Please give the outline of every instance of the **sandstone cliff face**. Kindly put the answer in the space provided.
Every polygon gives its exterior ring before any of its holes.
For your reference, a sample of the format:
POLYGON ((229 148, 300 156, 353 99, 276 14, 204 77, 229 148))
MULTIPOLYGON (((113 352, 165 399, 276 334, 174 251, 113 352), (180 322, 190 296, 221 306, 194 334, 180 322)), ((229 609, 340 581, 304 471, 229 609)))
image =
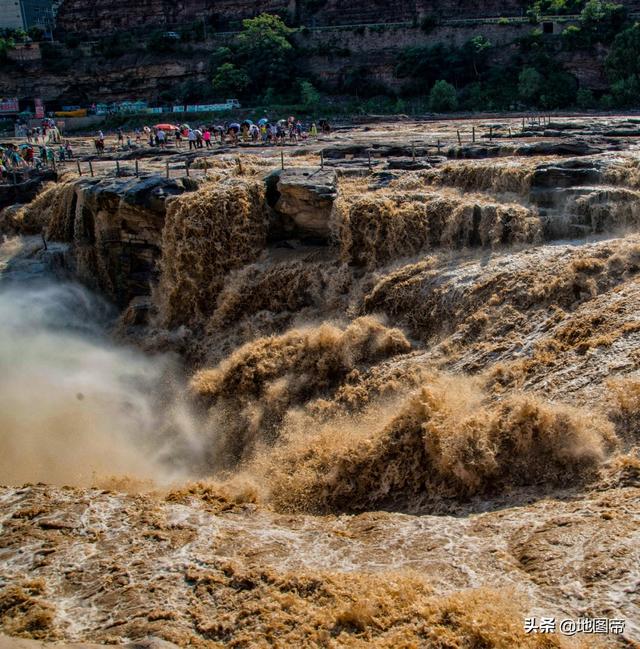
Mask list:
POLYGON ((0 69, 0 85, 8 95, 24 98, 40 97, 47 101, 63 100, 68 103, 88 104, 99 101, 120 101, 138 99, 156 100, 162 91, 174 88, 188 79, 207 83, 207 51, 190 57, 177 60, 164 56, 129 55, 113 61, 90 57, 79 59, 70 71, 63 74, 50 71, 41 63, 0 69))
POLYGON ((152 26, 169 26, 204 19, 210 19, 224 26, 266 12, 285 15, 304 24, 322 26, 361 23, 383 23, 418 20, 425 16, 437 16, 443 19, 507 16, 521 16, 528 2, 524 0, 489 0, 480 4, 469 0, 449 0, 443 3, 436 0, 376 0, 348 2, 341 0, 322 0, 312 3, 301 0, 187 0, 178 3, 167 0, 144 0, 135 3, 124 0, 97 0, 90 4, 83 0, 65 0, 58 15, 58 26, 65 31, 86 32, 95 36, 125 28, 152 26))
POLYGON ((156 27, 170 27, 198 20, 209 19, 223 24, 265 13, 278 13, 287 12, 291 8, 295 14, 295 3, 288 0, 220 0, 216 2, 209 0, 185 0, 178 2, 171 0, 142 0, 138 2, 130 2, 126 0, 97 0, 89 4, 84 0, 64 0, 58 15, 58 25, 63 31, 88 33, 97 36, 123 29, 133 29, 151 26, 156 27))
MULTIPOLYGON (((283 15, 301 24, 312 26, 320 26, 417 21, 426 16, 433 16, 443 20, 522 16, 531 2, 527 0, 487 0, 480 3, 469 0, 357 0, 349 2, 342 0, 316 0, 312 2, 301 0, 186 0, 177 3, 170 0, 142 0, 138 2, 128 2, 124 0, 99 0, 89 3, 84 0, 64 0, 58 15, 59 27, 66 31, 86 32, 96 36, 123 28, 129 29, 137 27, 177 25, 197 20, 208 19, 222 27, 237 27, 240 20, 258 15, 265 12, 283 15)), ((621 0, 632 11, 640 11, 640 0, 621 0)))
MULTIPOLYGON (((210 20, 216 25, 208 31, 208 42, 194 45, 184 54, 151 54, 142 47, 115 60, 81 54, 68 72, 53 72, 47 61, 16 64, 13 69, 0 69, 0 86, 6 94, 26 99, 41 97, 46 101, 82 104, 140 99, 158 103, 163 91, 170 91, 186 81, 210 83, 209 57, 212 50, 228 43, 233 34, 218 31, 239 28, 240 20, 264 12, 278 13, 313 29, 297 36, 302 46, 314 53, 303 64, 328 86, 338 87, 354 69, 365 68, 369 79, 397 90, 405 83, 395 75, 398 52, 407 47, 443 43, 459 46, 481 33, 494 43, 499 64, 514 55, 508 44, 532 30, 528 23, 506 25, 463 23, 445 23, 427 34, 419 27, 422 17, 434 16, 441 20, 456 20, 500 16, 520 16, 527 2, 523 0, 491 1, 479 4, 466 0, 448 0, 444 3, 433 0, 374 0, 345 3, 338 0, 318 0, 312 3, 295 0, 187 0, 175 3, 168 0, 144 0, 135 3, 122 0, 97 0, 90 4, 82 0, 65 0, 59 13, 59 27, 65 31, 85 33, 90 38, 97 38, 122 29, 140 29, 143 34, 157 28, 170 28, 197 20, 210 20), (367 24, 384 25, 384 28, 344 29, 340 25, 367 24)), ((601 90, 608 86, 603 63, 607 52, 603 51, 564 53, 558 57, 583 87, 601 90)), ((640 11, 640 0, 624 0, 630 11, 640 11)))

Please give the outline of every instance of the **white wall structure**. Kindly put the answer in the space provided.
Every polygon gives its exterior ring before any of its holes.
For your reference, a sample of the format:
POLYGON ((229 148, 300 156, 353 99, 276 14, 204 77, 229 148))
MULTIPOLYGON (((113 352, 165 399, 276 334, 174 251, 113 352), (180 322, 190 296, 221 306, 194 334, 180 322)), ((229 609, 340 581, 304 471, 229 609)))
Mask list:
POLYGON ((24 20, 20 0, 0 0, 0 28, 19 29, 25 29, 24 20))

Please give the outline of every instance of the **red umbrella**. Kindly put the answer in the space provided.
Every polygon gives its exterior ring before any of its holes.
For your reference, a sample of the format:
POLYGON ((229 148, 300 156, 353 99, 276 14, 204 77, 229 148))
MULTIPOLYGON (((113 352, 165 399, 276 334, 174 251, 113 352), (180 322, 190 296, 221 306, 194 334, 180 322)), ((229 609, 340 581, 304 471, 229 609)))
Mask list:
POLYGON ((167 131, 171 131, 180 130, 176 126, 169 124, 158 124, 154 126, 155 129, 167 131))

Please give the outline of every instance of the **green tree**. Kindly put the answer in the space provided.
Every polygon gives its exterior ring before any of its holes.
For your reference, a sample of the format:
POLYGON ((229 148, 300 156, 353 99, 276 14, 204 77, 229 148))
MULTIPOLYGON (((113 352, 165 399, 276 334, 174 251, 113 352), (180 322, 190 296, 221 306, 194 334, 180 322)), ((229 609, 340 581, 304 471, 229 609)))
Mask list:
POLYGON ((277 94, 275 90, 271 87, 266 89, 266 90, 262 98, 262 103, 267 106, 271 106, 275 104, 277 98, 277 94))
POLYGON ((300 85, 301 103, 307 108, 313 108, 317 106, 320 102, 320 94, 311 83, 307 81, 303 81, 300 85))
POLYGON ((554 109, 561 108, 575 104, 578 86, 577 80, 570 74, 561 70, 551 71, 543 81, 542 90, 538 104, 543 108, 548 109, 554 109))
POLYGON ((606 66, 609 78, 613 82, 619 81, 634 75, 638 76, 640 73, 640 23, 637 23, 623 31, 615 37, 609 54, 606 60, 606 66))
POLYGON ((31 27, 28 31, 28 35, 33 41, 38 42, 42 40, 44 36, 44 32, 41 28, 37 27, 31 27))
POLYGON ((290 71, 295 62, 295 50, 289 39, 295 30, 288 27, 279 16, 263 14, 253 19, 243 20, 243 29, 236 39, 236 43, 239 63, 249 76, 255 87, 260 88, 272 87, 279 92, 291 87, 291 75, 290 71))
POLYGON ((242 95, 249 86, 251 82, 248 76, 243 70, 239 69, 232 63, 225 63, 218 68, 213 78, 212 83, 214 89, 220 93, 225 94, 242 95))
POLYGON ((596 42, 602 42, 607 43, 617 35, 623 28, 627 20, 627 10, 623 5, 597 0, 588 0, 580 15, 581 29, 587 36, 590 45, 596 42))
POLYGON ((518 79, 518 89, 519 95, 524 101, 531 102, 535 102, 539 96, 543 82, 543 77, 535 68, 529 67, 524 67, 520 73, 518 79))
POLYGON ((578 90, 576 99, 578 107, 582 109, 588 109, 595 108, 597 104, 593 92, 589 89, 582 88, 578 90))
POLYGON ((584 0, 536 0, 527 12, 532 21, 537 22, 544 16, 557 15, 576 14, 580 12, 584 4, 584 0))
POLYGON ((442 80, 438 80, 434 85, 429 95, 429 106, 431 111, 438 112, 448 112, 455 111, 458 105, 457 93, 455 87, 446 81, 442 80))
POLYGON ((233 58, 233 53, 231 49, 227 47, 222 46, 215 49, 210 56, 209 61, 210 70, 215 71, 223 64, 232 62, 233 58))
POLYGON ((15 47, 15 41, 11 38, 0 38, 0 60, 4 61, 7 60, 8 52, 15 47))
POLYGON ((626 107, 637 106, 640 101, 640 79, 634 74, 624 79, 618 80, 612 84, 611 89, 615 105, 621 107, 626 107))
POLYGON ((180 85, 175 93, 174 99, 176 99, 185 104, 192 103, 196 103, 212 95, 212 89, 193 79, 188 79, 180 85))
POLYGON ((589 40, 588 36, 584 32, 581 28, 575 25, 571 25, 562 31, 562 38, 564 47, 569 50, 576 50, 585 47, 589 40))

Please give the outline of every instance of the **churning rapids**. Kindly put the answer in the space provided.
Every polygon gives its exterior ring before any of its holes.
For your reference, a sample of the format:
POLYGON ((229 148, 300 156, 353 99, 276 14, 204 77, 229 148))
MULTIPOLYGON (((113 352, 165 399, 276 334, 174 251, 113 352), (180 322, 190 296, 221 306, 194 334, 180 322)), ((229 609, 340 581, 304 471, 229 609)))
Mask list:
POLYGON ((640 277, 640 159, 630 152, 611 154, 596 131, 592 145, 547 142, 542 150, 518 143, 482 145, 486 161, 461 159, 471 152, 454 150, 443 156, 397 162, 358 160, 358 146, 327 149, 323 171, 302 155, 275 176, 268 158, 210 156, 207 178, 62 177, 30 202, 0 211, 0 348, 0 601, 0 630, 12 638, 59 642, 121 644, 149 637, 196 649, 280 647, 466 649, 635 647, 640 640, 640 277), (623 635, 525 634, 525 617, 624 619, 623 635))
POLYGON ((628 492, 600 488, 578 499, 571 492, 555 493, 557 499, 532 501, 525 492, 516 496, 517 503, 494 512, 457 516, 415 516, 378 512, 353 517, 282 515, 255 504, 254 484, 200 483, 159 491, 158 482, 185 481, 202 451, 197 419, 178 395, 183 387, 170 360, 113 344, 106 334, 115 314, 103 299, 61 275, 64 246, 50 243, 47 253, 38 238, 8 240, 2 247, 0 306, 2 333, 0 392, 2 419, 2 475, 9 484, 38 481, 77 486, 60 490, 42 485, 2 491, 3 537, 0 607, 6 632, 46 639, 111 642, 115 639, 154 635, 180 644, 217 642, 233 628, 242 645, 267 646, 283 635, 287 646, 343 646, 354 640, 354 646, 428 646, 459 647, 539 646, 535 637, 522 635, 523 615, 572 616, 606 614, 627 618, 630 636, 637 635, 638 605, 633 592, 638 579, 637 510, 629 518, 615 513, 621 502, 631 505, 628 492), (138 491, 144 478, 156 482, 156 492, 133 495, 79 487, 92 484, 138 491), (617 556, 625 557, 624 568, 602 580, 598 575, 617 556), (411 644, 414 637, 425 638, 424 644, 411 644))

